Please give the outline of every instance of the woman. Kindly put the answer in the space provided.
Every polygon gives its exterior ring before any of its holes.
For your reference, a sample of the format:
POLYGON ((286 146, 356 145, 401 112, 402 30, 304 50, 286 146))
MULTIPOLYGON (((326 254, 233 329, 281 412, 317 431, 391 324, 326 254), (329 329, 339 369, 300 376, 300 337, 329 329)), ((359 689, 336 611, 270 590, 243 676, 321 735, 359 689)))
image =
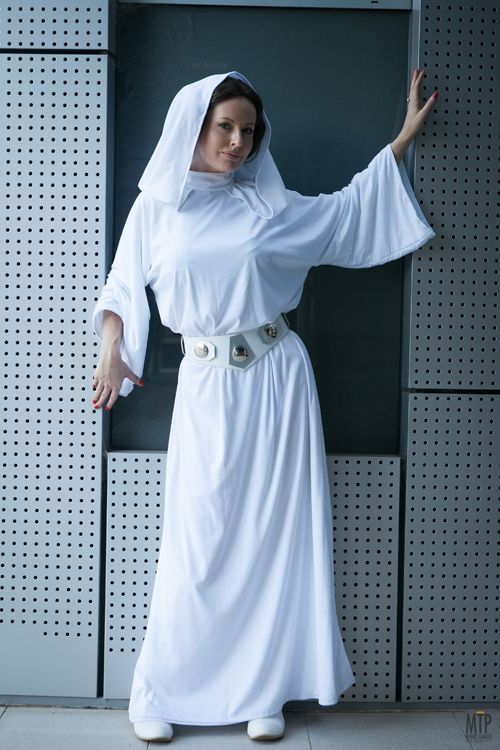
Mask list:
POLYGON ((146 634, 134 673, 128 713, 140 739, 171 739, 172 723, 217 725, 247 721, 251 739, 278 738, 284 735, 283 703, 316 697, 321 705, 332 705, 355 682, 337 623, 334 594, 332 520, 322 423, 314 375, 306 347, 281 313, 297 307, 309 268, 323 264, 360 268, 387 262, 415 250, 436 235, 421 212, 401 160, 436 99, 419 104, 424 71, 414 71, 406 119, 399 137, 383 149, 342 191, 310 197, 286 189, 269 151, 271 128, 258 96, 246 77, 235 71, 208 77, 184 87, 172 101, 159 142, 140 181, 141 190, 128 215, 108 278, 94 312, 94 330, 103 341, 94 380, 94 406, 109 408, 136 385, 141 385, 150 314, 144 286, 152 287, 163 324, 182 334, 183 349, 166 458, 166 488, 162 540, 146 634))

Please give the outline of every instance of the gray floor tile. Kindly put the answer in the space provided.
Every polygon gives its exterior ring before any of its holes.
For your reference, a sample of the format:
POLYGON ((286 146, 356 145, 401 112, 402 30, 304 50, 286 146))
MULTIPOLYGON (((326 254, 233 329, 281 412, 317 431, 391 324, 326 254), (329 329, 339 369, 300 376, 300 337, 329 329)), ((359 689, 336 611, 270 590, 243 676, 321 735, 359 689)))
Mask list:
MULTIPOLYGON (((255 741, 249 738, 247 732, 247 722, 217 727, 213 726, 206 726, 202 727, 187 725, 174 725, 174 737, 171 743, 175 741, 185 750, 233 750, 246 748, 249 750, 274 746, 291 750, 310 750, 310 746, 308 736, 305 719, 305 712, 288 712, 284 710, 285 722, 285 736, 279 740, 261 741, 255 741)), ((158 743, 150 743, 150 750, 154 750, 158 743)))
MULTIPOLYGON (((0 750, 134 750, 138 749, 151 750, 161 747, 172 747, 173 741, 187 750, 219 750, 265 746, 276 742, 256 742, 250 739, 246 732, 247 722, 222 726, 208 726, 174 725, 174 737, 171 743, 147 743, 135 737, 126 710, 84 709, 45 707, 8 707, 0 723, 0 750)), ((286 734, 279 742, 290 750, 310 750, 304 712, 285 712, 286 734)))
MULTIPOLYGON (((171 743, 147 743, 136 738, 126 709, 90 709, 41 706, 0 706, 0 750, 157 750, 162 747, 182 746, 186 750, 231 750, 274 746, 294 750, 467 750, 477 746, 477 742, 467 742, 465 735, 467 711, 349 711, 317 712, 285 711, 286 735, 278 741, 252 741, 246 733, 246 722, 222 726, 197 726, 174 724, 174 737, 171 743)), ((486 710, 492 720, 488 727, 491 738, 485 745, 491 750, 500 750, 500 709, 486 710)))
MULTIPOLYGON (((136 738, 126 710, 82 709, 43 707, 17 707, 9 707, 0 722, 0 750, 100 750, 133 750, 140 748, 147 750, 162 747, 171 747, 173 742, 188 750, 218 750, 262 747, 276 742, 256 742, 250 739, 246 732, 247 722, 222 726, 208 726, 174 725, 174 737, 171 743, 147 743, 136 738)), ((285 712, 286 734, 278 743, 290 750, 310 750, 304 712, 285 712)))
POLYGON ((132 726, 129 721, 127 712, 122 710, 84 709, 45 707, 17 707, 8 707, 0 720, 0 750, 141 750, 146 750, 147 744, 135 737, 132 726))
POLYGON ((431 712, 378 711, 376 712, 351 712, 347 713, 335 712, 330 714, 308 713, 307 720, 312 750, 380 750, 470 750, 471 745, 467 741, 461 729, 451 711, 431 712))

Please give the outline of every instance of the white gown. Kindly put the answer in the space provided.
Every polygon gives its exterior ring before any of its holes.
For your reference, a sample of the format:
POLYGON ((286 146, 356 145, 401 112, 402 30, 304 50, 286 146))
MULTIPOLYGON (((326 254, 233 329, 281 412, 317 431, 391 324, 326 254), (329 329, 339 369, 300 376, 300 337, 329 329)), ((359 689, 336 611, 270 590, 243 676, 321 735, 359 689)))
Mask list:
MULTIPOLYGON (((355 682, 338 627, 334 594, 332 514, 322 424, 315 380, 308 352, 299 336, 292 330, 245 372, 181 359, 166 460, 166 488, 161 547, 145 637, 135 669, 129 707, 129 721, 162 720, 180 724, 223 725, 277 713, 286 701, 316 698, 321 705, 332 705, 355 682)), ((101 336, 103 309, 115 310, 125 322, 121 353, 137 376, 142 372, 150 317, 144 286, 151 285, 163 324, 188 336, 233 333, 258 326, 298 306, 308 269, 323 264, 359 268, 385 263, 417 249, 435 236, 416 200, 403 164, 398 166, 388 143, 343 190, 310 198, 287 190, 287 207, 269 221, 254 213, 234 188, 232 173, 189 173, 187 197, 180 212, 141 191, 124 226, 113 265, 94 312, 94 331, 101 336)), ((126 396, 134 386, 126 379, 120 392, 126 396)))

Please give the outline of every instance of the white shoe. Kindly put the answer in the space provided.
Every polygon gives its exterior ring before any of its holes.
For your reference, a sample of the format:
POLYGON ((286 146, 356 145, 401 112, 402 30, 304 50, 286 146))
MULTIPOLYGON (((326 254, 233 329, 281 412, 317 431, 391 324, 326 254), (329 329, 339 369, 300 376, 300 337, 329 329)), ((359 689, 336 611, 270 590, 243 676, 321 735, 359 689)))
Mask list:
POLYGON ((258 740, 277 739, 284 736, 285 723, 283 713, 284 712, 281 711, 269 717, 259 718, 248 721, 247 732, 249 737, 254 740, 258 740))
POLYGON ((152 741, 169 741, 173 735, 173 728, 170 723, 162 721, 148 721, 146 722, 137 722, 133 724, 136 737, 143 740, 152 741))

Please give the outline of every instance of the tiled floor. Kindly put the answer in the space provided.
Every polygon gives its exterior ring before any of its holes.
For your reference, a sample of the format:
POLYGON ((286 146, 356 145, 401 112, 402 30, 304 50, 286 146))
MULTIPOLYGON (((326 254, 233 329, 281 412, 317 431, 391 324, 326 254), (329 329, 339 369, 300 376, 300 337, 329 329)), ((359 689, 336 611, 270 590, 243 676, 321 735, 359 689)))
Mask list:
POLYGON ((419 711, 355 711, 315 712, 285 711, 286 730, 283 739, 257 742, 250 739, 246 733, 246 723, 222 726, 200 727, 174 724, 174 737, 167 743, 147 743, 136 738, 125 709, 101 709, 13 706, 0 706, 0 750, 150 750, 161 747, 179 746, 187 750, 234 750, 272 746, 290 750, 468 750, 479 743, 491 750, 500 750, 500 709, 488 710, 491 721, 488 727, 489 739, 478 732, 482 728, 477 724, 478 733, 466 739, 466 715, 474 712, 465 710, 419 711))

